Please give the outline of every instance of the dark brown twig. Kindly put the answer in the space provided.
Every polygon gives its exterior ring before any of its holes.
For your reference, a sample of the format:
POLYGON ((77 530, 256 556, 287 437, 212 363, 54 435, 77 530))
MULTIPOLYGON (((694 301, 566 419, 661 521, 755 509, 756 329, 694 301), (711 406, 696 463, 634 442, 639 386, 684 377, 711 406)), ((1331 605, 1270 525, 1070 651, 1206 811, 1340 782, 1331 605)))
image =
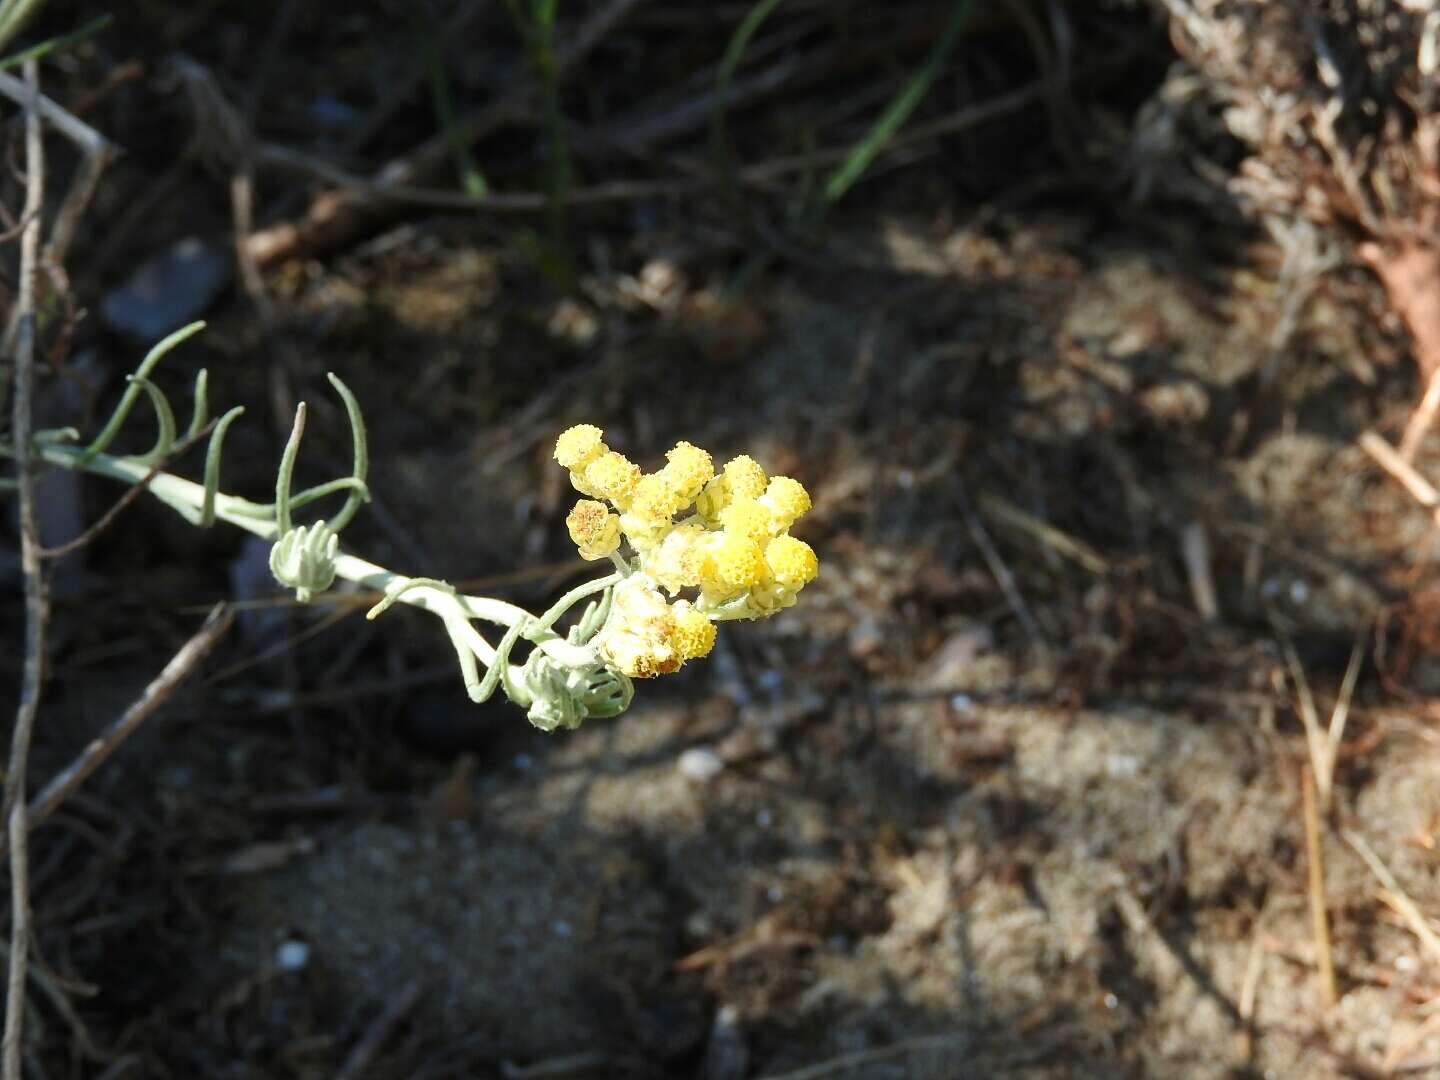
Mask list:
POLYGON ((98 737, 90 742, 76 759, 53 779, 30 801, 25 816, 28 829, 33 830, 59 808, 140 726, 143 722, 166 702, 214 648, 233 623, 234 612, 224 603, 215 606, 200 629, 181 647, 135 702, 98 737))
MULTIPOLYGON (((54 101, 41 95, 35 106, 41 119, 74 144, 82 152, 83 160, 50 227, 43 254, 45 264, 56 267, 62 264, 76 233, 79 222, 90 202, 102 173, 116 153, 115 145, 54 101)), ((16 102, 28 101, 26 85, 20 80, 0 71, 0 94, 16 102)), ((15 334, 15 316, 12 315, 6 338, 15 334)))
POLYGON ((31 441, 35 343, 35 279, 39 259, 41 210, 45 177, 38 90, 38 63, 32 59, 25 63, 26 197, 24 215, 28 222, 21 239, 20 278, 13 323, 16 328, 13 357, 14 385, 12 429, 17 469, 22 567, 25 582, 26 626, 24 672, 4 790, 3 809, 9 833, 12 904, 12 920, 3 1041, 0 1045, 0 1074, 6 1080, 21 1080, 26 975, 30 928, 27 838, 24 803, 26 772, 42 684, 47 606, 38 532, 31 441))
POLYGON ((1322 842, 1314 776, 1309 769, 1302 768, 1302 793, 1308 869, 1308 893, 1312 922, 1312 930, 1316 945, 1317 971, 1322 1009, 1328 1012, 1334 1008, 1338 1000, 1334 967, 1332 956, 1326 898, 1322 842))
MULTIPOLYGON (((247 239, 251 257, 262 265, 343 242, 383 220, 398 205, 394 200, 380 198, 369 188, 406 188, 449 161, 454 139, 469 145, 517 119, 529 119, 535 115, 535 92, 528 80, 509 95, 457 121, 449 132, 440 132, 404 156, 383 167, 365 188, 345 187, 318 195, 303 219, 256 232, 247 239)), ((611 0, 577 30, 571 39, 559 50, 556 60, 557 76, 563 76, 585 58, 642 0, 611 0)), ((257 154, 257 163, 263 163, 264 150, 257 154)))
POLYGON ((56 547, 41 547, 40 552, 41 558, 60 558, 72 553, 94 541, 117 519, 120 514, 146 490, 151 482, 170 462, 207 437, 218 422, 218 418, 210 421, 193 435, 189 436, 176 445, 167 456, 155 464, 145 476, 131 487, 93 524, 77 537, 56 547))
POLYGON ((384 1010, 352 1051, 337 1076, 337 1080, 356 1080, 364 1075, 372 1060, 392 1034, 394 1030, 417 1004, 424 986, 418 978, 404 986, 384 1010))

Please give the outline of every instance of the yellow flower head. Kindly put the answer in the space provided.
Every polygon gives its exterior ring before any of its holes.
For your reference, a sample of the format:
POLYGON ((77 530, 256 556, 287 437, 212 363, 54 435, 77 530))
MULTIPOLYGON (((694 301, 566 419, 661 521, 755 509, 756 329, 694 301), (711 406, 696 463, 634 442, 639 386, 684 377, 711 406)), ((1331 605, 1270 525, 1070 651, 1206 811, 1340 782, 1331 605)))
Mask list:
POLYGON ((680 645, 692 645, 696 632, 693 625, 687 635, 679 634, 676 613, 671 609, 651 578, 644 574, 634 574, 618 584, 613 593, 611 611, 604 627, 594 640, 597 653, 608 665, 632 678, 647 678, 677 670, 686 658, 680 645))
POLYGON ((707 573, 707 567, 714 561, 708 550, 709 537, 714 535, 697 524, 685 524, 674 527, 643 561, 643 567, 660 585, 673 595, 682 589, 700 585, 707 573))
POLYGON ((771 512, 755 498, 743 497, 732 501, 719 513, 719 520, 727 536, 738 536, 758 543, 768 539, 771 534, 771 512))
POLYGON ((772 513, 777 531, 787 528, 811 508, 811 500, 809 494, 801 483, 789 477, 783 476, 774 476, 759 501, 772 513))
POLYGON ((576 473, 572 471, 572 484, 583 493, 607 500, 619 507, 624 507, 641 476, 640 468, 618 452, 610 451, 601 454, 586 465, 580 479, 576 479, 576 473))
POLYGON ((747 455, 740 455, 730 460, 723 469, 723 474, 729 494, 733 498, 757 498, 765 492, 767 480, 763 468, 752 458, 747 455))
POLYGON ((608 511, 603 503, 587 500, 579 500, 565 520, 572 540, 576 543, 582 558, 592 561, 606 557, 618 549, 620 538, 619 518, 608 511))
POLYGON ((812 548, 803 541, 787 535, 774 538, 766 546, 764 556, 771 575, 782 586, 795 592, 816 578, 819 567, 818 560, 812 548))
POLYGON ((711 523, 717 521, 722 511, 735 499, 755 499, 764 494, 767 480, 764 471, 753 458, 742 455, 730 460, 721 472, 706 484, 696 500, 696 510, 703 519, 711 523))
POLYGON ((682 441, 666 454, 667 465, 660 471, 686 503, 693 501, 715 474, 710 454, 688 442, 682 441))
POLYGON ((750 588, 764 580, 767 570, 763 552, 759 544, 747 538, 727 534, 715 549, 713 565, 703 584, 708 592, 736 593, 750 588))
POLYGON ((561 466, 573 471, 579 470, 606 451, 607 447, 602 440, 603 434, 601 428, 588 424, 581 424, 569 428, 560 434, 555 444, 554 457, 561 466))
POLYGON ((669 477, 662 472, 643 475, 635 485, 630 495, 629 512, 637 518, 655 523, 666 523, 689 501, 675 486, 669 477))
POLYGON ((674 647, 684 660, 698 659, 709 654, 716 640, 716 627, 710 619, 696 609, 687 601, 682 600, 673 605, 672 610, 675 623, 675 631, 673 637, 674 647))

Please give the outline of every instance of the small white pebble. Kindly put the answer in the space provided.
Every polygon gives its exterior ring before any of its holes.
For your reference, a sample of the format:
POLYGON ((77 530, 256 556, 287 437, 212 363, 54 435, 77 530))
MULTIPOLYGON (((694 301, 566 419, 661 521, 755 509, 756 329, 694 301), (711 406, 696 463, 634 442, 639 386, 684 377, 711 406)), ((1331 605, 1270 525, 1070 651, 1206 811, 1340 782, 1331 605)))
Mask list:
POLYGON ((914 486, 915 480, 914 474, 908 469, 902 469, 897 473, 896 478, 897 485, 902 489, 908 490, 914 486))
POLYGON ((770 885, 766 891, 766 897, 768 902, 773 903, 778 903, 784 899, 785 894, 783 888, 778 885, 770 885))
POLYGON ((310 955, 310 947, 308 943, 296 940, 286 940, 277 947, 275 954, 275 964, 280 970, 290 972, 301 971, 308 966, 310 955))
POLYGON ((1118 1007, 1119 1003, 1117 996, 1112 993, 1106 993, 1103 1000, 1105 1007, 1110 1010, 1114 1010, 1118 1007))
POLYGON ((1418 963, 1414 957, 1407 955, 1400 955, 1395 959, 1394 964, 1396 971, 1405 974, 1414 973, 1418 968, 1418 963))
POLYGON ((950 705, 953 710, 957 712, 969 712, 973 705, 973 700, 968 694, 958 693, 951 696, 950 701, 950 705))
POLYGON ((699 747, 686 750, 678 757, 677 766, 680 773, 688 779, 699 782, 708 782, 720 774, 725 769, 725 763, 716 751, 708 747, 699 747))
POLYGON ((1128 778, 1136 776, 1140 771, 1143 763, 1140 757, 1135 755, 1119 754, 1109 754, 1106 759, 1106 768, 1108 775, 1112 778, 1128 778))
POLYGON ((1290 584, 1289 591, 1289 597, 1291 602, 1297 605, 1305 603, 1310 594, 1310 589, 1307 583, 1301 580, 1295 580, 1290 584))
POLYGON ((772 824, 773 818, 771 811, 767 808, 762 808, 757 812, 755 820, 758 827, 763 828, 767 828, 772 824))

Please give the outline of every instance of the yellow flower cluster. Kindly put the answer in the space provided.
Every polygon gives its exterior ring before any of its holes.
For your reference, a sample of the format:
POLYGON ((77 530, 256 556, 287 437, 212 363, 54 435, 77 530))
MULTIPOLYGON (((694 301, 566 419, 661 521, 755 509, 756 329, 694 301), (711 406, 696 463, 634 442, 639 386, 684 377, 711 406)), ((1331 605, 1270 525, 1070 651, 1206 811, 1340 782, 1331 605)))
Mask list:
POLYGON ((604 627, 594 641, 598 655, 610 666, 631 678, 646 678, 675 671, 686 661, 707 655, 715 642, 716 630, 712 621, 684 599, 671 605, 647 575, 637 572, 615 585, 610 614, 604 627))
MULTIPOLYGON (((556 442, 555 459, 570 472, 574 488, 596 501, 580 500, 566 521, 583 558, 599 559, 618 551, 621 534, 628 541, 653 589, 657 585, 674 597, 683 590, 696 589, 695 601, 683 610, 712 619, 765 617, 795 603, 798 592, 818 575, 818 561, 811 547, 788 534, 791 526, 810 509, 811 499, 801 483, 785 476, 768 477, 756 460, 742 455, 731 460, 717 473, 709 453, 683 440, 666 454, 667 462, 658 472, 647 473, 605 444, 600 428, 581 424, 562 433, 556 442)), ((668 660, 652 656, 631 666, 667 670, 668 660)), ((626 650, 611 646, 615 656, 626 650)))

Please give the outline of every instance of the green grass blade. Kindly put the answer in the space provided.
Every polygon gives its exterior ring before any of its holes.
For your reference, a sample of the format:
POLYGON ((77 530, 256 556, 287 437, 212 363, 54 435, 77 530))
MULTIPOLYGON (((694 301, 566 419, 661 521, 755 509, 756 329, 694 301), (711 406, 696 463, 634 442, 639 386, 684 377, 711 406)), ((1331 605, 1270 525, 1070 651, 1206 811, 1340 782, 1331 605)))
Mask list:
POLYGON ((903 126, 943 70, 970 12, 971 0, 956 0, 944 32, 926 58, 922 66, 899 92, 863 139, 858 142, 846 159, 829 177, 821 194, 824 206, 833 205, 862 177, 898 130, 903 126))
POLYGON ((417 28, 436 121, 445 136, 463 189, 469 195, 478 197, 489 193, 489 185, 457 128, 450 94, 448 74, 439 38, 431 19, 417 15, 417 28))
POLYGON ((30 59, 39 59, 57 50, 69 47, 101 31, 113 21, 113 15, 106 14, 98 17, 85 24, 75 31, 49 39, 0 60, 0 70, 15 67, 30 59))
POLYGON ((711 136, 712 148, 727 194, 733 195, 737 187, 735 163, 725 126, 726 111, 724 102, 735 73, 749 43, 782 0, 759 0, 746 15, 731 37, 724 54, 716 78, 716 93, 717 103, 711 117, 711 136))

